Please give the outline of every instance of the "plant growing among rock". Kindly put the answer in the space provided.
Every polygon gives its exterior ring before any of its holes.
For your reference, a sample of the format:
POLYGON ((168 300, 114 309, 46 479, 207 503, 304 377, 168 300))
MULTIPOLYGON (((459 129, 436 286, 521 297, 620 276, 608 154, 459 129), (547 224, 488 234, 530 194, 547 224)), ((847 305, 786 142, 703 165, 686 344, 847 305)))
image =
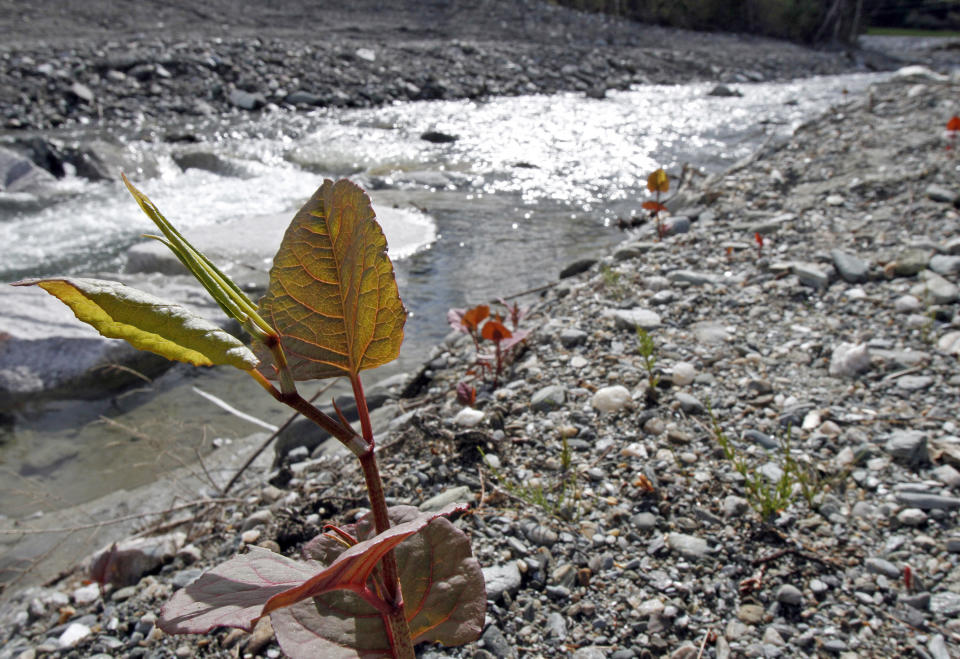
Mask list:
POLYGON ((946 147, 946 150, 955 152, 957 134, 960 133, 960 116, 954 114, 946 124, 947 137, 948 143, 946 147))
POLYGON ((514 328, 511 332, 503 323, 503 317, 499 315, 491 315, 489 305, 479 305, 470 309, 452 309, 448 311, 448 322, 455 330, 469 335, 473 341, 476 354, 476 364, 484 376, 489 372, 493 373, 492 388, 497 389, 504 368, 512 361, 518 348, 530 333, 526 330, 521 330, 517 326, 524 312, 515 304, 512 308, 506 306, 514 328), (483 350, 482 341, 490 341, 493 345, 492 352, 483 350))
POLYGON ((158 625, 168 633, 205 633, 222 625, 250 631, 259 619, 269 615, 280 646, 290 657, 414 657, 413 643, 429 641, 458 646, 478 637, 483 625, 486 599, 482 574, 465 535, 445 518, 465 508, 454 504, 434 513, 422 513, 408 506, 387 507, 376 457, 376 447, 359 372, 392 361, 399 353, 406 313, 399 296, 384 236, 365 193, 350 181, 326 181, 295 216, 275 257, 267 293, 257 305, 170 224, 151 201, 123 177, 129 191, 164 235, 152 236, 169 247, 225 311, 255 339, 254 351, 212 323, 179 306, 114 282, 77 278, 23 280, 15 285, 37 285, 67 303, 79 319, 94 326, 104 336, 124 339, 139 348, 194 365, 228 364, 247 372, 274 398, 292 407, 342 442, 358 458, 368 490, 371 512, 346 528, 331 526, 305 546, 302 562, 257 547, 214 568, 180 591, 165 605, 158 625), (350 378, 362 429, 359 435, 339 412, 336 420, 300 397, 294 381, 338 376, 350 378))
POLYGON ((747 500, 764 521, 768 521, 775 515, 786 508, 799 496, 803 497, 809 506, 813 506, 816 498, 823 488, 824 484, 812 470, 798 464, 792 453, 790 433, 787 429, 785 438, 780 442, 777 468, 780 473, 776 480, 771 480, 748 462, 743 455, 738 454, 732 442, 723 431, 708 405, 710 420, 714 437, 723 452, 725 458, 730 461, 734 468, 742 477, 747 500))
POLYGON ((661 220, 660 213, 667 210, 666 206, 661 202, 661 194, 669 192, 669 179, 666 173, 662 168, 659 168, 648 176, 647 183, 647 187, 650 192, 655 194, 655 200, 650 200, 643 202, 642 207, 646 210, 650 211, 652 218, 656 221, 658 241, 663 239, 664 233, 664 228, 661 220))
POLYGON ((656 370, 656 346, 650 333, 641 327, 636 327, 637 341, 637 351, 640 355, 645 369, 647 373, 648 384, 646 396, 651 403, 655 403, 658 397, 657 390, 660 381, 660 377, 656 370))

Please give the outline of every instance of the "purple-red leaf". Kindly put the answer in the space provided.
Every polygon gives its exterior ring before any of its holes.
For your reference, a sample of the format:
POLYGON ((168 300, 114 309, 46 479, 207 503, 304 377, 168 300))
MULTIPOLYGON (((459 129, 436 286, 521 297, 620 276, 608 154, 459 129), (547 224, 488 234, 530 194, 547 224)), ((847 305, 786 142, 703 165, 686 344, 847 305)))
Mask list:
MULTIPOLYGON (((479 563, 472 557, 468 538, 444 518, 434 520, 419 533, 395 549, 406 614, 414 643, 432 641, 450 645, 462 644, 476 639, 482 629, 485 612, 485 589, 479 563)), ((367 621, 379 617, 372 606, 352 593, 338 591, 274 612, 271 617, 279 641, 285 652, 293 656, 340 656, 328 653, 347 644, 357 648, 361 656, 388 656, 386 632, 382 625, 376 637, 367 621)), ((342 544, 332 537, 318 536, 304 548, 305 555, 322 563, 336 560, 343 550, 342 544)), ((402 525, 424 514, 407 505, 390 508, 391 523, 402 525)), ((374 532, 371 515, 343 529, 359 539, 370 537, 374 532)))
POLYGON ((263 614, 262 608, 272 597, 299 585, 323 568, 318 563, 297 561, 262 548, 251 545, 249 553, 231 559, 207 572, 191 584, 175 593, 163 608, 159 623, 160 628, 168 634, 205 633, 218 626, 235 627, 251 631, 255 623, 263 614))
POLYGON ((435 513, 422 513, 411 507, 391 510, 396 525, 376 536, 368 520, 358 533, 351 524, 344 530, 361 541, 348 549, 336 539, 323 537, 311 543, 314 555, 325 560, 300 562, 258 547, 209 571, 192 584, 177 592, 163 609, 159 625, 167 633, 204 633, 219 625, 251 630, 257 620, 268 613, 284 650, 292 657, 322 656, 377 657, 391 652, 379 608, 387 606, 373 590, 371 575, 379 560, 390 550, 396 548, 401 583, 414 642, 432 640, 456 645, 477 638, 483 625, 486 593, 479 565, 471 556, 468 538, 442 517, 463 509, 463 505, 452 504, 435 513))

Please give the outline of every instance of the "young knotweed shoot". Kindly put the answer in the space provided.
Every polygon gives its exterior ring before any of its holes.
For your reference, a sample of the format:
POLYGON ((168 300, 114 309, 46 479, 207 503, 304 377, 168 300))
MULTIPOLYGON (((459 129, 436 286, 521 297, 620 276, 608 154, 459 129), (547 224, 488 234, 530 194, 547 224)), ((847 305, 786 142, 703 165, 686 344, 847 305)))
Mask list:
POLYGON ((665 231, 661 220, 660 213, 667 210, 666 206, 661 202, 661 194, 669 192, 669 179, 667 173, 661 168, 659 168, 648 176, 647 183, 647 187, 650 192, 655 194, 655 200, 643 202, 642 207, 646 210, 650 211, 652 219, 655 219, 657 228, 657 240, 660 241, 664 236, 665 231))
POLYGON ((960 133, 960 116, 954 114, 946 124, 947 140, 946 150, 956 153, 956 142, 958 133, 960 133))
MULTIPOLYGON (((78 317, 105 336, 125 339, 136 347, 195 365, 229 364, 250 374, 274 399, 289 405, 342 442, 359 459, 372 511, 348 528, 332 527, 305 547, 305 561, 294 560, 257 547, 220 565, 173 595, 160 616, 159 627, 168 633, 205 633, 223 625, 250 631, 260 618, 269 615, 280 646, 290 657, 414 657, 413 643, 428 641, 457 646, 478 638, 484 622, 486 597, 482 573, 471 553, 468 538, 444 517, 466 509, 455 504, 433 514, 402 506, 388 508, 377 461, 370 417, 359 374, 398 357, 406 316, 386 249, 386 241, 365 192, 349 181, 326 181, 295 216, 275 257, 267 293, 256 306, 231 280, 179 234, 146 196, 123 178, 132 195, 164 235, 157 238, 174 252, 229 316, 237 319, 256 341, 254 351, 213 324, 176 305, 114 282, 77 278, 53 278, 22 281, 15 285, 37 285, 67 303, 78 317), (353 387, 361 429, 360 435, 342 419, 331 418, 299 395, 295 381, 346 376, 353 387)), ((478 344, 476 320, 470 331, 478 344)), ((105 566, 100 577, 106 581, 109 571, 105 566)))
MULTIPOLYGON (((474 343, 476 363, 484 374, 488 371, 493 371, 493 388, 497 389, 504 368, 514 357, 517 349, 530 333, 526 330, 517 329, 517 325, 524 312, 515 304, 513 309, 508 308, 514 328, 511 332, 503 323, 503 319, 498 315, 491 316, 489 306, 479 305, 470 309, 452 309, 448 311, 448 322, 455 330, 469 335, 474 343), (484 352, 481 344, 483 340, 494 343, 493 353, 484 352)), ((460 392, 458 384, 458 397, 460 392)))

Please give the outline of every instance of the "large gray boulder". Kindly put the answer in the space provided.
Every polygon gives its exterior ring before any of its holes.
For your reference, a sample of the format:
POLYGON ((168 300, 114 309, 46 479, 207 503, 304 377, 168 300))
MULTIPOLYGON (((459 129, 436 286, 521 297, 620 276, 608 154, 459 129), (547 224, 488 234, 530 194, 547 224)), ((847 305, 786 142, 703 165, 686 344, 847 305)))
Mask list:
MULTIPOLYGON (((0 307, 4 310, 0 318, 0 411, 8 410, 21 401, 39 397, 85 399, 94 399, 143 381, 136 373, 155 378, 174 363, 155 354, 137 350, 122 340, 104 338, 88 325, 78 320, 66 305, 36 286, 17 287, 2 285, 0 289, 0 307)), ((227 320, 199 286, 180 278, 125 277, 123 282, 168 300, 178 302, 213 321, 226 326, 227 320)))
POLYGON ((0 147, 0 192, 31 192, 55 181, 55 177, 51 174, 33 163, 29 158, 14 151, 0 147))

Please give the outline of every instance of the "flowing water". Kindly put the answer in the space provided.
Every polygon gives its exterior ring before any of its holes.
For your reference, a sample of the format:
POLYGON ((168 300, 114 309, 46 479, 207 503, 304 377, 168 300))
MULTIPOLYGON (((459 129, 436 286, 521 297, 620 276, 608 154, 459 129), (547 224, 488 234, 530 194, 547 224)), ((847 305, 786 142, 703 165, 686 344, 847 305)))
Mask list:
MULTIPOLYGON (((597 100, 571 94, 464 101, 406 103, 377 109, 304 114, 268 113, 253 119, 179 125, 176 130, 205 136, 200 146, 143 139, 143 130, 108 137, 82 127, 65 136, 105 148, 183 232, 251 216, 292 213, 324 177, 349 176, 376 193, 403 200, 403 208, 385 226, 402 296, 410 313, 403 353, 397 364, 366 380, 412 369, 447 331, 445 310, 554 282, 561 268, 576 259, 597 254, 623 238, 612 223, 640 212, 647 174, 660 165, 675 173, 686 163, 714 172, 753 152, 772 132, 786 133, 878 80, 878 75, 849 75, 792 82, 737 85, 743 97, 708 97, 709 85, 645 86, 597 100), (202 168, 181 169, 174 159, 189 151, 203 153, 202 168), (438 144, 420 138, 427 130, 457 136, 456 141, 438 144)), ((239 437, 258 428, 226 413, 192 392, 196 385, 271 423, 279 424, 287 414, 245 376, 223 370, 200 371, 177 367, 144 388, 95 403, 43 403, 19 410, 13 423, 0 430, 0 514, 15 516, 83 501, 113 490, 150 481, 159 471, 194 462, 215 438, 239 437)), ((113 182, 90 183, 68 175, 44 198, 0 193, 0 281, 12 281, 23 276, 123 271, 126 250, 152 228, 121 186, 113 182)))

